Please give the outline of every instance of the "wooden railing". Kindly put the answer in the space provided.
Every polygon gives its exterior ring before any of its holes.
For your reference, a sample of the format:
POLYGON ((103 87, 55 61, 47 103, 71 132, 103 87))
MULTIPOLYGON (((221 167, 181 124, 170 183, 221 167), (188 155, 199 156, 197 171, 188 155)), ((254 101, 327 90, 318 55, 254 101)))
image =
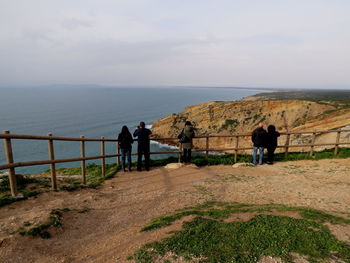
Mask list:
MULTIPOLYGON (((50 164, 51 184, 53 190, 57 190, 56 169, 55 164, 61 163, 81 161, 82 182, 86 185, 86 161, 91 160, 101 159, 101 168, 102 176, 105 176, 105 162, 106 158, 115 158, 118 166, 120 163, 120 152, 117 139, 108 139, 103 137, 99 138, 86 138, 82 136, 79 138, 54 136, 50 133, 46 136, 24 135, 12 134, 6 130, 0 135, 0 139, 3 139, 7 164, 0 164, 0 170, 8 169, 9 182, 12 196, 16 197, 18 193, 17 188, 15 168, 20 167, 50 164), (48 143, 48 153, 49 159, 45 160, 21 162, 15 162, 12 147, 12 141, 17 139, 32 140, 46 140, 48 143), (54 141, 80 141, 80 157, 75 158, 55 159, 54 145, 54 141), (101 154, 97 156, 86 157, 85 152, 85 142, 100 142, 101 154), (111 142, 116 143, 116 153, 107 155, 105 152, 105 142, 111 142)), ((289 152, 289 148, 296 147, 310 147, 310 155, 314 154, 315 147, 320 146, 334 146, 334 154, 338 155, 340 145, 350 145, 350 142, 340 142, 340 137, 342 132, 350 132, 350 130, 328 130, 326 131, 287 132, 281 132, 281 135, 286 135, 286 140, 284 145, 279 145, 278 148, 284 148, 285 157, 287 157, 289 152), (306 134, 312 135, 312 142, 308 144, 300 144, 290 145, 290 135, 304 135, 306 134), (336 140, 332 143, 315 143, 316 134, 336 133, 336 140)), ((193 152, 205 152, 205 157, 208 158, 210 152, 221 152, 234 151, 234 162, 237 162, 238 151, 250 150, 254 147, 239 147, 239 139, 242 137, 250 137, 252 133, 243 133, 245 134, 221 135, 196 136, 195 139, 206 139, 205 148, 195 148, 193 152), (235 138, 235 147, 217 148, 210 148, 210 138, 235 138)), ((165 143, 174 142, 178 142, 178 138, 150 138, 156 141, 165 143)), ((152 152, 149 154, 178 154, 180 161, 181 151, 181 147, 180 150, 152 152)), ((135 156, 137 153, 133 153, 135 156)))

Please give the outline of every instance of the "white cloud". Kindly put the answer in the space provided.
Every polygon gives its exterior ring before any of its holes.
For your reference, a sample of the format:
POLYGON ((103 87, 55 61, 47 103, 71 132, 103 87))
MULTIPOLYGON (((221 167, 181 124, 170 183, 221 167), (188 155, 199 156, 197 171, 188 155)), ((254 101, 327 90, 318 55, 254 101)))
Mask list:
POLYGON ((347 13, 350 3, 344 0, 313 0, 303 1, 251 0, 247 1, 171 0, 167 1, 155 0, 122 1, 102 0, 50 1, 38 0, 28 1, 22 0, 0 1, 0 77, 0 85, 11 84, 88 83, 125 85, 228 85, 251 86, 313 86, 329 84, 350 85, 350 53, 348 49, 350 42, 350 18, 347 13))

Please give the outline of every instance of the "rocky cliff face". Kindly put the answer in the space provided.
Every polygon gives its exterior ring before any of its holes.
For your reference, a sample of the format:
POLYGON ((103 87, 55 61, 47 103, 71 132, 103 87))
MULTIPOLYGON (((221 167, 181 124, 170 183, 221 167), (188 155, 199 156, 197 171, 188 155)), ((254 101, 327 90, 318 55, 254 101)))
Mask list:
MULTIPOLYGON (((191 121, 196 129, 196 135, 229 135, 237 133, 250 133, 256 126, 259 122, 263 122, 267 125, 272 124, 280 131, 307 131, 331 129, 335 129, 350 126, 350 109, 346 109, 338 110, 337 106, 309 101, 297 100, 284 100, 282 101, 274 100, 272 101, 244 101, 222 102, 212 102, 186 107, 182 113, 169 115, 155 122, 152 126, 154 137, 176 137, 181 131, 186 120, 191 121)), ((234 139, 228 138, 220 138, 216 139, 212 138, 210 142, 210 148, 234 147, 233 143, 234 139)), ((306 143, 310 142, 310 136, 292 136, 292 143, 306 143)), ((239 147, 244 147, 251 146, 250 138, 246 137, 240 141, 239 147)), ((201 148, 205 146, 205 139, 198 139, 194 142, 196 147, 201 148)), ((318 136, 317 144, 323 141, 322 136, 318 136)), ((283 135, 280 139, 280 144, 283 144, 283 135)), ((336 140, 332 138, 328 138, 333 142, 336 140)))

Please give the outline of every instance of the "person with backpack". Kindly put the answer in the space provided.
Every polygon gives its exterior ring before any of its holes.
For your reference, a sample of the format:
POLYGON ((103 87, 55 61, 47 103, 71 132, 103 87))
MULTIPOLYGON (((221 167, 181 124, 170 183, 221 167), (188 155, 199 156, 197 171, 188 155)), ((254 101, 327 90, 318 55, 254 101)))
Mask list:
POLYGON ((138 156, 137 167, 137 171, 141 171, 142 165, 142 155, 144 155, 145 163, 145 167, 146 171, 149 171, 150 165, 150 136, 152 132, 149 129, 145 128, 145 124, 144 122, 140 122, 140 124, 134 132, 133 136, 138 138, 138 156))
POLYGON ((122 162, 122 168, 125 173, 126 169, 125 164, 126 158, 127 155, 128 166, 128 170, 130 173, 131 169, 131 154, 133 141, 134 141, 129 131, 128 127, 124 125, 122 128, 121 133, 119 133, 118 138, 118 143, 120 150, 121 148, 122 162))
POLYGON ((273 125, 269 125, 267 129, 268 130, 267 135, 267 141, 266 145, 267 149, 267 153, 268 157, 267 164, 273 164, 274 160, 274 153, 276 149, 278 144, 277 141, 279 139, 277 139, 280 135, 280 134, 277 130, 276 132, 276 127, 273 125))
POLYGON ((266 145, 267 137, 267 133, 265 129, 264 128, 263 129, 264 125, 261 121, 258 126, 252 133, 252 137, 251 137, 253 144, 253 164, 256 165, 257 165, 257 153, 259 149, 259 164, 262 165, 263 163, 264 149, 266 145))
POLYGON ((191 162, 191 150, 193 147, 193 142, 192 140, 195 136, 194 130, 192 125, 190 121, 186 121, 185 124, 185 126, 180 134, 179 133, 178 139, 179 139, 183 149, 183 153, 182 160, 185 165, 190 164, 191 162))

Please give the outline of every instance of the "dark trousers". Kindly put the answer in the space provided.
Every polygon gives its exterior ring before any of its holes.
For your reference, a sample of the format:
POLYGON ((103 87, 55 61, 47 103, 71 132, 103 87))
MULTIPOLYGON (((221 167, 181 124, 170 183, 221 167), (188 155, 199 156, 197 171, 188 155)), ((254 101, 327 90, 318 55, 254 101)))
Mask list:
POLYGON ((122 169, 125 170, 126 166, 125 167, 126 162, 126 158, 127 156, 128 166, 128 170, 132 169, 131 168, 131 148, 129 148, 125 149, 121 148, 122 162, 122 169))
POLYGON ((183 152, 183 159, 182 157, 183 162, 191 162, 191 149, 185 149, 184 147, 183 152))
POLYGON ((274 154, 276 147, 267 147, 267 158, 269 163, 273 163, 274 161, 274 154))
POLYGON ((148 172, 150 164, 150 147, 148 146, 140 146, 139 144, 138 149, 138 153, 137 170, 139 170, 139 172, 142 168, 142 155, 144 155, 145 163, 145 168, 148 172))

